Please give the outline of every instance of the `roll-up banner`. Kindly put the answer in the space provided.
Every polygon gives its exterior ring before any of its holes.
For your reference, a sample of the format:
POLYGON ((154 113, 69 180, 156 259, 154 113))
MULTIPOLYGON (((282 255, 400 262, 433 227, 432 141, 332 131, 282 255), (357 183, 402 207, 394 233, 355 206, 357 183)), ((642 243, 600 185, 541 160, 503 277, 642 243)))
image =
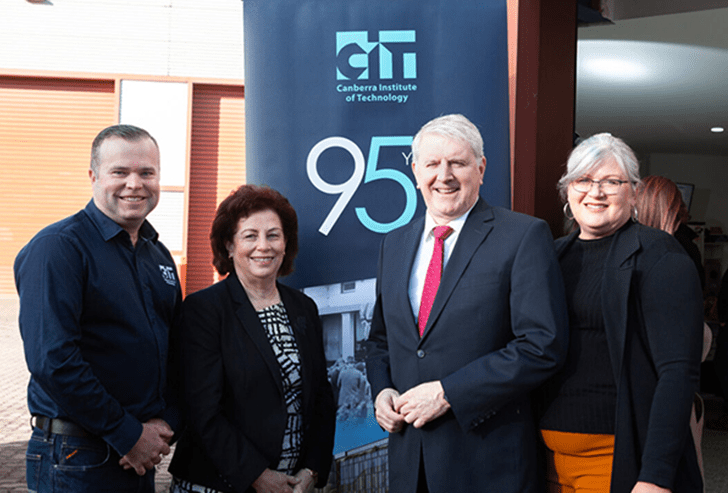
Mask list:
POLYGON ((367 445, 387 437, 375 422, 369 387, 365 378, 364 347, 372 317, 378 249, 383 235, 425 213, 411 169, 410 143, 417 130, 433 117, 453 113, 464 114, 482 131, 487 164, 481 195, 492 205, 510 207, 510 184, 506 0, 244 0, 247 183, 267 185, 285 194, 299 215, 299 250, 294 273, 281 281, 304 291, 316 301, 323 321, 327 365, 338 403, 335 454, 367 445))

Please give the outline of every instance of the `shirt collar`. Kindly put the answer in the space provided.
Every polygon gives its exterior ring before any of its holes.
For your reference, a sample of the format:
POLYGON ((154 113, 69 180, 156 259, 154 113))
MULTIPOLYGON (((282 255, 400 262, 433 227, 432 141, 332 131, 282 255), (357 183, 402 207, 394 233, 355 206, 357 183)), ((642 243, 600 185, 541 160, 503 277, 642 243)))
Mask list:
MULTIPOLYGON (((462 229, 470 213, 475 206, 475 204, 469 209, 465 213, 459 217, 455 219, 448 222, 446 226, 450 226, 453 230, 453 234, 449 235, 452 236, 458 234, 462 229)), ((432 217, 428 211, 425 216, 425 226, 426 238, 431 238, 433 234, 433 229, 438 225, 432 217)))
MULTIPOLYGON (((97 228, 103 237, 104 241, 108 241, 123 232, 127 232, 117 223, 100 211, 91 198, 84 210, 88 216, 97 228)), ((158 238, 158 233, 146 219, 139 230, 139 237, 146 240, 150 240, 156 243, 158 238)))

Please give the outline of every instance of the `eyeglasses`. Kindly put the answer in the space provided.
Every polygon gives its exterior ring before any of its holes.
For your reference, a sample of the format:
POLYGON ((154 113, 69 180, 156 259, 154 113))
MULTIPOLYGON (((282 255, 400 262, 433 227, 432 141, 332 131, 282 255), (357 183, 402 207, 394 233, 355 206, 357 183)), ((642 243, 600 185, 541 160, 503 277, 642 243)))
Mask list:
POLYGON ((589 178, 578 178, 572 182, 573 189, 580 193, 586 193, 591 191, 593 185, 597 185, 598 189, 601 189, 602 192, 607 195, 613 195, 618 193, 622 184, 629 183, 629 181, 615 179, 593 180, 589 178))

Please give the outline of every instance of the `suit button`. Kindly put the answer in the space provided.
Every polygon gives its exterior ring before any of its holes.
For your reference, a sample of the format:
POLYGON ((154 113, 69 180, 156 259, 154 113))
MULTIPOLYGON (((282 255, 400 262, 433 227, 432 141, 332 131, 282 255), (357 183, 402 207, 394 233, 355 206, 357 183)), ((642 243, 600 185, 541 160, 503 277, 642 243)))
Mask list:
POLYGON ((426 354, 424 350, 421 349, 417 351, 417 357, 421 359, 425 357, 426 354))

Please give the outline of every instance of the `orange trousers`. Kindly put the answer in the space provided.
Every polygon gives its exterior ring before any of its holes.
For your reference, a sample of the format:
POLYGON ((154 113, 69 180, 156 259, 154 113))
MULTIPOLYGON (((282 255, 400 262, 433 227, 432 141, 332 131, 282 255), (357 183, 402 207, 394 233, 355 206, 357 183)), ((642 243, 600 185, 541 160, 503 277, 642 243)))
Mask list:
POLYGON ((579 493, 583 492, 598 493, 609 493, 614 449, 614 435, 573 433, 545 430, 540 430, 547 449, 547 477, 548 493, 579 493))

